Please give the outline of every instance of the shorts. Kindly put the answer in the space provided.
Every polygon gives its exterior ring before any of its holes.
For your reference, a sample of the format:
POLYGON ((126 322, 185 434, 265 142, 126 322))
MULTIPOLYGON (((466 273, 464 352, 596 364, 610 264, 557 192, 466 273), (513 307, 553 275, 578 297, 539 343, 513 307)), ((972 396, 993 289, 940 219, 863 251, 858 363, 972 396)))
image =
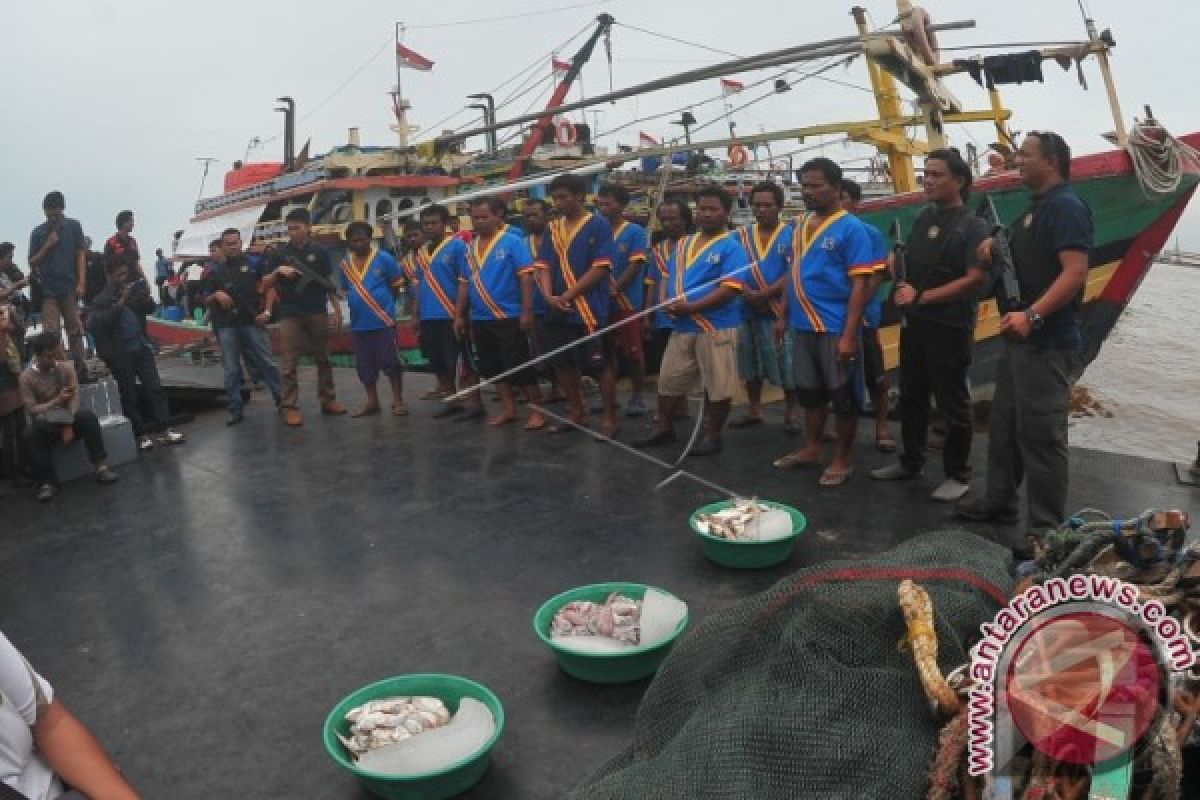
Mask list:
POLYGON ((520 322, 516 319, 498 320, 475 320, 472 325, 472 333, 479 370, 483 377, 490 378, 519 367, 524 367, 504 380, 505 384, 527 386, 534 384, 536 380, 534 372, 528 365, 530 354, 528 338, 520 328, 520 322))
POLYGON ((711 332, 697 333, 672 332, 659 371, 658 394, 667 397, 676 397, 688 394, 694 386, 698 378, 711 403, 733 399, 739 388, 736 352, 738 330, 724 329, 711 332))
POLYGON ((881 386, 886 379, 886 373, 884 367, 884 357, 878 329, 864 325, 862 336, 862 369, 864 382, 869 391, 881 386))
POLYGON ((595 378, 605 369, 611 356, 611 350, 606 337, 602 336, 583 340, 589 335, 585 324, 565 320, 560 317, 548 315, 544 324, 544 338, 543 345, 548 353, 566 347, 570 348, 547 360, 556 368, 574 368, 585 374, 595 378))
POLYGON ((643 321, 641 317, 633 318, 634 311, 614 310, 610 323, 615 324, 620 323, 619 327, 609 333, 610 347, 624 359, 634 363, 643 363, 645 358, 643 339, 643 321))
POLYGON ((390 379, 398 377, 404 372, 399 356, 394 328, 388 327, 380 329, 367 331, 352 331, 352 338, 356 370, 360 382, 366 386, 374 385, 381 373, 390 379))
MULTIPOLYGON (((831 401, 836 415, 849 416, 854 415, 856 404, 854 395, 853 378, 856 364, 839 362, 837 355, 837 346, 841 333, 818 333, 798 330, 794 332, 795 374, 798 399, 803 408, 822 408, 831 401)), ((862 347, 860 335, 858 348, 860 360, 862 347)))
POLYGON ((770 319, 742 320, 738 334, 738 377, 745 382, 767 381, 783 390, 794 390, 796 386, 795 375, 794 332, 790 327, 786 330, 782 346, 776 344, 774 332, 774 320, 770 319))
POLYGON ((421 353, 429 363, 431 371, 436 375, 454 377, 458 363, 464 351, 463 343, 454 335, 453 321, 448 319, 420 320, 419 327, 421 353))

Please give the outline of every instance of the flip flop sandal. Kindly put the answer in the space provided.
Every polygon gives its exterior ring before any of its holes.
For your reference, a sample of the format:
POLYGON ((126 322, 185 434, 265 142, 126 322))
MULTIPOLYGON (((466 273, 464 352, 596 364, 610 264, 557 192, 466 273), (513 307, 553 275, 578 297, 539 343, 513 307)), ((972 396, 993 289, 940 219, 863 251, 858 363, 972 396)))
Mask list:
POLYGON ((760 417, 752 417, 747 415, 738 418, 729 423, 730 428, 738 429, 751 427, 763 424, 763 419, 760 417))
POLYGON ((819 480, 819 485, 823 487, 835 487, 843 485, 852 477, 854 470, 852 467, 844 471, 834 471, 828 468, 823 472, 819 480))
POLYGON ((802 434, 804 430, 802 423, 797 422, 793 420, 791 420, 784 423, 784 431, 789 434, 796 435, 802 434))
POLYGON ((802 458, 796 453, 790 453, 775 460, 773 465, 778 468, 787 469, 799 467, 809 467, 819 465, 820 459, 808 459, 802 458))
POLYGON ((876 437, 876 447, 879 452, 887 454, 891 454, 896 452, 898 448, 897 442, 889 436, 887 437, 876 437))

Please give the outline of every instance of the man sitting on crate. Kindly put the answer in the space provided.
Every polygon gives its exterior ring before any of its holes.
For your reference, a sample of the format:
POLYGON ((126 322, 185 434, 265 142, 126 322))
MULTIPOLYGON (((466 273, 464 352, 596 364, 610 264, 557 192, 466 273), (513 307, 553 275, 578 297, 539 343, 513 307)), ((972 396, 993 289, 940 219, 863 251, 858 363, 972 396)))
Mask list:
POLYGON ((95 413, 80 409, 79 385, 73 363, 62 359, 60 332, 53 331, 39 333, 32 341, 32 360, 19 379, 21 398, 32 423, 25 432, 32 470, 39 485, 36 497, 41 502, 50 501, 57 493, 52 458, 53 449, 60 443, 67 445, 78 438, 82 438, 95 472, 96 481, 103 484, 116 482, 120 477, 108 467, 101 428, 95 413))

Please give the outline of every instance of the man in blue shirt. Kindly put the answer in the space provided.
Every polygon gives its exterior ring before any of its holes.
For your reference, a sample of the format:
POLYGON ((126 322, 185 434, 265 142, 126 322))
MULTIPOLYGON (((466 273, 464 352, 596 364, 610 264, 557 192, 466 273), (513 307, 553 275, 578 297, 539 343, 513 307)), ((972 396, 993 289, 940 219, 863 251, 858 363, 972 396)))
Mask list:
POLYGON ((644 415, 646 411, 643 399, 645 376, 645 361, 642 318, 633 316, 642 309, 645 291, 645 276, 649 244, 646 231, 643 227, 624 218, 624 213, 630 198, 628 190, 616 184, 605 184, 597 191, 597 208, 612 227, 614 242, 611 280, 612 288, 612 311, 609 321, 611 325, 624 321, 622 325, 610 334, 614 374, 619 373, 618 357, 624 360, 629 371, 631 387, 631 397, 625 408, 625 416, 636 417, 644 415))
POLYGON ((749 267, 749 256, 727 226, 733 202, 728 192, 712 185, 697 192, 696 215, 701 231, 680 241, 670 266, 667 292, 675 301, 667 309, 674 325, 659 372, 657 425, 654 433, 636 443, 640 448, 674 442, 673 416, 680 399, 686 396, 699 376, 706 395, 707 437, 693 447, 688 455, 699 456, 719 453, 723 447, 722 433, 738 384, 736 356, 737 331, 740 321, 739 296, 743 289, 744 274, 749 267))
MULTIPOLYGON (((471 201, 470 210, 474 236, 469 248, 467 269, 459 278, 455 332, 461 337, 466 337, 468 317, 481 375, 489 379, 517 370, 496 383, 502 406, 500 414, 489 419, 490 426, 501 427, 515 420, 517 415, 513 386, 519 387, 527 402, 534 406, 542 403, 535 372, 528 365, 530 354, 528 341, 535 324, 533 308, 534 286, 533 257, 518 230, 504 225, 505 203, 496 197, 486 197, 471 201)), ((546 427, 546 419, 540 411, 531 411, 524 429, 532 431, 546 427)))
MULTIPOLYGON (((879 331, 882 320, 884 303, 891 286, 883 286, 889 274, 886 269, 876 273, 869 285, 869 302, 863 314, 863 357, 860 371, 866 394, 870 397, 876 423, 875 440, 877 449, 884 453, 894 453, 898 446, 890 433, 889 420, 890 403, 888 395, 891 384, 886 372, 879 331)), ((841 199, 842 207, 851 214, 857 214, 862 200, 862 190, 858 183, 851 179, 843 179, 841 199)), ((886 260, 889 254, 887 242, 882 232, 875 226, 869 223, 863 223, 879 259, 886 260)))
POLYGON ((748 408, 744 416, 733 421, 729 427, 740 428, 762 424, 762 384, 766 379, 785 392, 784 428, 789 433, 800 433, 802 429, 796 416, 796 387, 794 373, 793 334, 786 330, 781 347, 776 345, 773 328, 783 310, 782 296, 789 278, 793 246, 793 226, 784 224, 780 218, 784 199, 782 187, 772 182, 763 182, 752 189, 751 200, 756 222, 738 230, 737 234, 751 261, 751 268, 745 277, 746 286, 741 307, 742 317, 738 337, 738 372, 747 389, 748 408))
POLYGON ((351 415, 357 417, 380 414, 381 409, 377 388, 380 373, 389 379, 393 394, 392 413, 403 417, 408 411, 403 399, 403 368, 397 347, 395 331, 396 297, 406 278, 394 257, 372 245, 373 231, 371 224, 356 220, 346 227, 348 251, 340 266, 341 287, 347 292, 356 370, 367 394, 365 405, 351 415))
MULTIPOLYGON (((1030 132, 1016 154, 1023 181, 1033 194, 1031 207, 1014 222, 1009 245, 1020 293, 1018 307, 1002 307, 1003 353, 998 366, 991 414, 986 487, 982 497, 958 504, 958 516, 975 521, 1011 523, 1017 520, 1018 489, 1023 481, 1026 487, 1027 531, 1037 534, 1060 527, 1065 521, 1068 480, 1068 419, 1071 390, 1081 368, 1082 340, 1079 320, 1094 234, 1091 211, 1070 185, 1071 151, 1061 136, 1050 132, 1030 132)), ((982 262, 992 264, 993 239, 981 243, 978 254, 982 262)))
POLYGON ((857 410, 852 381, 856 363, 860 357, 862 316, 869 300, 870 278, 885 266, 862 223, 840 207, 842 172, 838 165, 825 157, 808 161, 800 168, 803 196, 810 213, 798 224, 794 236, 795 253, 785 303, 786 313, 776 325, 776 337, 781 341, 789 324, 795 331, 797 397, 806 414, 806 446, 775 461, 777 467, 819 464, 822 456, 822 438, 830 404, 836 417, 837 446, 833 459, 820 478, 821 486, 840 486, 852 475, 851 452, 857 425, 857 410))
MULTIPOLYGON (((468 245, 462 240, 449 234, 450 213, 444 206, 432 205, 421 209, 419 222, 426 242, 410 254, 410 284, 412 289, 419 326, 421 349, 438 381, 434 397, 444 398, 454 394, 460 363, 466 366, 462 385, 470 386, 476 383, 463 340, 454 332, 454 322, 458 314, 456 304, 460 277, 469 271, 467 260, 468 245)), ((464 412, 463 404, 443 403, 433 416, 436 420, 464 412)), ((473 419, 484 415, 479 395, 476 391, 470 397, 466 418, 473 419)))
POLYGON ((85 359, 85 347, 78 305, 86 290, 87 247, 83 230, 77 221, 65 216, 65 198, 60 191, 52 191, 45 196, 42 207, 47 220, 31 232, 28 262, 42 289, 42 325, 45 332, 59 333, 65 328, 79 383, 89 382, 85 359))
MULTIPOLYGON (((550 183, 549 191, 561 216, 550 223, 537 259, 538 280, 547 303, 546 346, 551 350, 568 348, 552 360, 562 389, 567 394, 570 420, 576 425, 587 426, 587 412, 583 402, 581 373, 594 377, 599 383, 604 409, 602 433, 610 438, 617 434, 615 379, 605 338, 592 336, 607 322, 611 297, 608 280, 612 267, 613 238, 611 225, 600 215, 588 211, 585 206, 586 181, 578 175, 561 174, 550 183)), ((554 426, 549 429, 555 433, 575 430, 570 426, 554 426)))
POLYGON ((162 285, 173 275, 170 259, 166 258, 161 248, 156 248, 156 260, 155 264, 156 276, 156 283, 159 287, 161 292, 162 285))

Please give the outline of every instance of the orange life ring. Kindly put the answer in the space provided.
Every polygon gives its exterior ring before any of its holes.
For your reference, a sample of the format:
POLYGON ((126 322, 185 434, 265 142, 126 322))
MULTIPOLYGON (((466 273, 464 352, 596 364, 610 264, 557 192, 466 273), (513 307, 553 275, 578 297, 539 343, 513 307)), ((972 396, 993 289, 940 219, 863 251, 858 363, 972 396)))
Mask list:
POLYGON ((744 167, 749 161, 749 150, 743 145, 739 144, 735 144, 730 146, 728 153, 730 164, 736 168, 744 167))
POLYGON ((906 30, 906 38, 909 44, 917 54, 927 65, 932 66, 939 63, 940 53, 936 33, 932 28, 931 18, 926 10, 918 6, 913 6, 909 20, 909 24, 906 30))
POLYGON ((563 118, 558 121, 555 126, 555 141, 561 146, 568 146, 574 144, 577 140, 577 132, 575 126, 568 119, 563 118))

